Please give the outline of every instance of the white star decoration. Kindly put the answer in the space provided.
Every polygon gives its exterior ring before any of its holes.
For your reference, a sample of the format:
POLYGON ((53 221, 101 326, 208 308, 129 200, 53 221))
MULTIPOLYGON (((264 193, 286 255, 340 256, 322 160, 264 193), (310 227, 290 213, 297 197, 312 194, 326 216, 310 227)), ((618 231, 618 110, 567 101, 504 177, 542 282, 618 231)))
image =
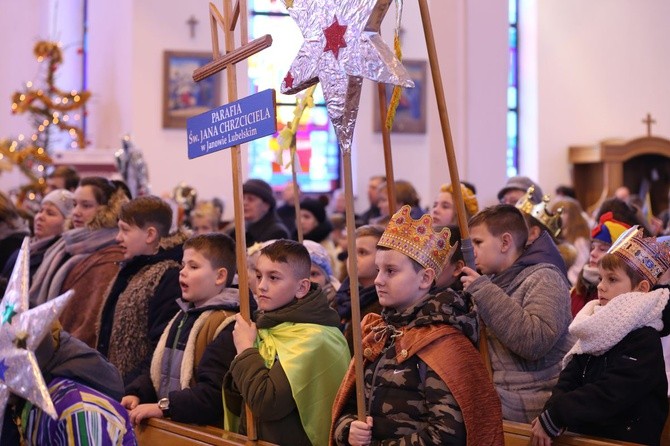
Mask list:
POLYGON ((381 38, 379 32, 380 26, 392 0, 283 0, 290 15, 298 25, 304 37, 304 42, 283 81, 281 91, 288 94, 294 94, 318 82, 322 85, 329 116, 337 134, 342 151, 349 152, 359 106, 362 81, 364 77, 374 81, 410 87, 414 86, 406 70, 381 38))
POLYGON ((29 256, 28 237, 23 243, 2 301, 0 305, 0 433, 9 394, 13 393, 29 401, 39 407, 54 419, 57 415, 35 356, 34 351, 50 330, 53 324, 74 292, 70 291, 35 308, 28 310, 29 272, 29 256))

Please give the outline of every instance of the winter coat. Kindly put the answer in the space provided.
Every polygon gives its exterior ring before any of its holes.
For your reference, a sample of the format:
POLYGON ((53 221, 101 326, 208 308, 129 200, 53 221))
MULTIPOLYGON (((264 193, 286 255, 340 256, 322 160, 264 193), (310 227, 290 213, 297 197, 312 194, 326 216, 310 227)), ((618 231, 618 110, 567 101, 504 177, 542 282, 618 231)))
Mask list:
POLYGON ((549 396, 561 370, 561 360, 573 343, 567 330, 571 320, 568 283, 564 274, 554 265, 547 263, 530 264, 543 258, 531 250, 531 261, 524 253, 511 267, 492 278, 484 275, 474 280, 466 290, 472 295, 479 315, 486 326, 486 336, 495 386, 501 399, 504 419, 528 423, 538 415, 549 396))
POLYGON ((151 370, 142 374, 126 387, 126 394, 138 396, 143 404, 154 402, 166 396, 170 401, 170 419, 179 422, 214 425, 221 424, 223 413, 221 389, 224 376, 236 354, 232 333, 234 326, 234 314, 239 311, 239 290, 229 287, 223 293, 212 298, 204 306, 196 308, 184 301, 179 302, 181 309, 164 330, 152 359, 151 370))
MULTIPOLYGON (((386 307, 381 315, 370 314, 363 321, 364 386, 367 414, 373 418, 372 444, 424 444, 503 445, 501 405, 475 345, 479 331, 475 314, 470 300, 450 291, 434 296, 429 295, 402 313, 386 307)), ((338 445, 348 445, 348 433, 351 422, 357 418, 354 391, 354 367, 353 362, 334 402, 331 441, 338 445)))
MULTIPOLYGON (((339 290, 337 291, 335 299, 338 313, 341 318, 341 326, 349 347, 351 353, 353 354, 353 329, 351 323, 351 295, 350 280, 348 276, 343 282, 339 290)), ((361 320, 368 314, 372 313, 376 314, 380 314, 383 308, 379 302, 377 293, 374 285, 364 288, 359 285, 359 294, 360 314, 361 320)))
POLYGON ((94 252, 75 265, 64 280, 61 292, 74 289, 74 294, 60 316, 60 320, 64 330, 68 331, 74 336, 81 340, 91 347, 95 347, 97 340, 96 323, 99 317, 107 287, 111 284, 119 269, 119 265, 123 258, 123 249, 115 244, 94 252))
POLYGON ((160 337, 168 322, 180 310, 175 300, 182 296, 179 284, 179 272, 182 253, 182 245, 186 237, 183 233, 177 233, 162 240, 158 253, 150 256, 137 256, 124 264, 105 293, 105 300, 96 322, 98 336, 97 349, 108 357, 111 362, 118 368, 124 378, 124 383, 128 384, 149 367, 151 357, 160 337))
MULTIPOLYGON (((278 357, 270 368, 266 367, 265 360, 261 355, 258 348, 249 348, 240 353, 231 364, 230 369, 224 380, 224 392, 227 407, 231 407, 232 398, 241 394, 242 398, 250 407, 256 424, 256 432, 260 440, 283 445, 299 446, 312 444, 301 419, 301 415, 294 393, 316 395, 320 398, 329 398, 329 408, 338 386, 325 381, 323 375, 311 376, 308 369, 301 371, 311 379, 304 388, 292 389, 289 378, 282 364, 282 355, 278 353, 278 357)), ((344 339, 338 331, 335 332, 339 338, 336 343, 329 339, 324 330, 338 327, 339 319, 336 312, 328 306, 323 291, 313 283, 310 292, 303 298, 294 300, 286 306, 269 312, 257 312, 257 326, 259 330, 266 329, 271 330, 287 323, 295 330, 317 331, 321 334, 302 339, 309 342, 309 349, 301 353, 300 362, 288 364, 293 369, 309 366, 319 359, 326 349, 339 358, 337 366, 342 371, 337 380, 339 384, 349 362, 349 356, 344 339)), ((239 432, 246 433, 246 418, 241 416, 239 432)), ((236 407, 232 410, 239 414, 242 408, 236 407)), ((329 419, 329 414, 318 414, 329 419)), ((315 415, 303 413, 303 417, 315 415)))
POLYGON ((668 290, 659 290, 648 293, 628 293, 618 296, 602 308, 597 301, 590 302, 577 316, 569 330, 579 339, 566 358, 567 365, 560 375, 558 382, 539 419, 545 431, 551 436, 557 436, 563 428, 578 433, 649 445, 658 445, 668 412, 667 381, 659 330, 662 325, 661 312, 668 301, 668 290))
MULTIPOLYGON (((290 234, 277 215, 275 209, 270 209, 261 219, 254 223, 246 225, 246 244, 247 248, 258 242, 259 243, 270 240, 281 239, 288 239, 290 234)), ((231 233, 231 237, 235 240, 235 228, 231 233)))
MULTIPOLYGON (((60 239, 60 235, 36 240, 31 240, 30 245, 29 268, 29 276, 31 283, 33 276, 43 260, 45 254, 48 249, 60 239)), ((16 263, 20 249, 17 249, 8 259, 2 272, 0 275, 0 280, 4 279, 8 280, 16 263)), ((0 294, 4 294, 4 287, 0 287, 0 294)))

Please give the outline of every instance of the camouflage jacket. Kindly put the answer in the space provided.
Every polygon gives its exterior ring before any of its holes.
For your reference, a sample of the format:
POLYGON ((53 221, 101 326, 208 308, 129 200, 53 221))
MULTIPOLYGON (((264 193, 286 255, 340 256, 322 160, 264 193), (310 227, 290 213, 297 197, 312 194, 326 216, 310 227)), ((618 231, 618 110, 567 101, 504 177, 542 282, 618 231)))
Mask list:
MULTIPOLYGON (((454 292, 448 291, 434 296, 428 296, 413 307, 401 313, 386 308, 380 315, 369 315, 363 320, 364 376, 367 414, 373 417, 373 444, 417 445, 430 444, 502 444, 501 410, 499 401, 473 343, 477 340, 477 321, 470 302, 454 292)), ((331 441, 339 445, 347 445, 349 425, 356 417, 355 397, 353 393, 354 375, 352 364, 334 403, 331 441)))

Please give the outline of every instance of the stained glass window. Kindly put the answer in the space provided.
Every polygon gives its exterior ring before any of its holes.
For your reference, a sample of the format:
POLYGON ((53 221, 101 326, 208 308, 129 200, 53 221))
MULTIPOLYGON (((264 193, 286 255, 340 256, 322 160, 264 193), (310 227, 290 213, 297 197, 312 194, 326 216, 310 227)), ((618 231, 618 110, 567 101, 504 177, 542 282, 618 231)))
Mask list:
POLYGON ((519 61, 518 42, 518 0, 509 0, 509 32, 508 36, 509 42, 509 57, 507 103, 508 108, 507 117, 507 142, 506 165, 506 172, 508 177, 518 175, 519 136, 519 104, 518 65, 519 61))
MULTIPOLYGON (((249 4, 250 18, 249 34, 251 40, 266 34, 272 34, 273 42, 271 47, 251 57, 248 64, 251 94, 270 88, 276 89, 278 131, 292 120, 297 96, 280 94, 279 87, 289 67, 303 40, 300 30, 287 13, 283 4, 276 0, 251 0, 249 4)), ((317 87, 314 95, 315 107, 305 111, 296 138, 298 164, 297 173, 298 182, 303 192, 330 192, 340 186, 340 153, 334 131, 329 121, 321 88, 317 87)), ((249 177, 263 179, 278 189, 292 179, 291 168, 285 164, 290 160, 290 153, 283 153, 283 166, 277 162, 278 141, 276 135, 254 141, 249 144, 249 177)))

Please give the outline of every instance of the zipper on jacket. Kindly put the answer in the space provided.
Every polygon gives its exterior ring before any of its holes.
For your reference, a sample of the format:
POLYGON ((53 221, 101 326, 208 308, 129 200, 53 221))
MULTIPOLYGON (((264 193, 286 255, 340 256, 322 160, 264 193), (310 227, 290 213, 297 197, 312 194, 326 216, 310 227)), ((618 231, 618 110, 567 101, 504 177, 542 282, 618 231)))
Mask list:
MULTIPOLYGON (((180 338, 180 334, 182 329, 185 322, 188 317, 188 313, 185 312, 177 328, 177 332, 173 341, 172 350, 170 351, 170 355, 168 359, 167 376, 168 380, 167 381, 167 389, 169 394, 170 383, 171 368, 173 356, 180 338)), ((169 395, 165 395, 166 398, 169 395)))

